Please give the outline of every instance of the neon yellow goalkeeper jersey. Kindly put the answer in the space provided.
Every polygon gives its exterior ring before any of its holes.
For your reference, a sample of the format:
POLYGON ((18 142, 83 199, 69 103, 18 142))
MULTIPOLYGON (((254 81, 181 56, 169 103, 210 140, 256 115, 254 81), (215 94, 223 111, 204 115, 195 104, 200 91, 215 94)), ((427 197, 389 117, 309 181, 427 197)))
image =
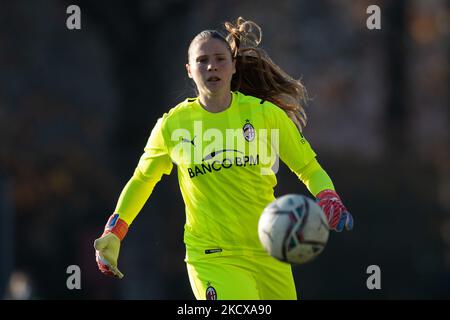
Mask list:
MULTIPOLYGON (((232 92, 232 100, 230 106, 222 112, 212 113, 203 108, 197 99, 187 99, 162 116, 153 129, 137 168, 144 180, 152 180, 158 181, 163 173, 170 174, 174 162, 177 166, 179 184, 185 205, 186 217, 184 239, 188 249, 206 251, 254 252, 263 250, 258 238, 257 229, 259 217, 267 204, 274 200, 274 188, 277 182, 275 174, 278 169, 278 155, 290 169, 298 174, 316 155, 307 141, 284 111, 272 103, 237 92, 232 92)), ((125 217, 125 221, 131 223, 133 218, 125 217)), ((154 184, 147 188, 152 189, 154 184)))

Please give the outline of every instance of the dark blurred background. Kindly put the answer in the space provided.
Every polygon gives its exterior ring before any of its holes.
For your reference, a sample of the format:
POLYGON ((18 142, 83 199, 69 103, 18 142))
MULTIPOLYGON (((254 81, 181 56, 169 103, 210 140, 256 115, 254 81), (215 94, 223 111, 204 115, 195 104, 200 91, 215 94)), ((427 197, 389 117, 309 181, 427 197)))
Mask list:
MULTIPOLYGON (((302 79, 312 98, 307 108, 310 121, 305 133, 355 219, 355 230, 350 233, 332 234, 326 249, 316 261, 294 268, 299 295, 303 299, 421 299, 450 298, 450 125, 449 83, 450 3, 444 0, 379 1, 371 0, 262 1, 211 0, 117 1, 0 0, 0 298, 61 299, 193 299, 184 262, 183 228, 184 210, 175 169, 159 183, 122 244, 119 266, 126 277, 121 281, 105 277, 97 270, 92 243, 101 233, 123 187, 132 174, 151 130, 158 117, 187 97, 196 95, 184 69, 189 42, 201 30, 221 27, 224 21, 234 21, 239 16, 257 22, 263 29, 262 45, 276 62, 293 76, 302 79), (373 3, 381 7, 381 31, 366 28, 367 7, 373 3), (81 8, 81 30, 68 30, 66 8, 73 3, 81 8), (81 290, 67 290, 67 268, 70 264, 81 267, 81 290), (381 269, 381 290, 367 290, 368 265, 378 265, 381 269)), ((276 195, 295 192, 310 194, 285 165, 279 172, 276 195)))

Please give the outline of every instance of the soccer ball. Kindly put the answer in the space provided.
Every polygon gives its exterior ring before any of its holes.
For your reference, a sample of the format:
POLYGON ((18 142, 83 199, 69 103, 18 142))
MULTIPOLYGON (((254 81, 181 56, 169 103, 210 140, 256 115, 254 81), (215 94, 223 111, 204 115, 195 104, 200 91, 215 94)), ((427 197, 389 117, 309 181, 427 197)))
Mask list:
POLYGON ((329 234, 329 228, 326 217, 322 209, 311 199, 302 195, 294 194, 288 194, 278 198, 269 204, 264 210, 259 220, 258 229, 259 238, 265 250, 272 256, 282 261, 294 264, 301 264, 310 261, 319 255, 323 250, 328 240, 329 234))

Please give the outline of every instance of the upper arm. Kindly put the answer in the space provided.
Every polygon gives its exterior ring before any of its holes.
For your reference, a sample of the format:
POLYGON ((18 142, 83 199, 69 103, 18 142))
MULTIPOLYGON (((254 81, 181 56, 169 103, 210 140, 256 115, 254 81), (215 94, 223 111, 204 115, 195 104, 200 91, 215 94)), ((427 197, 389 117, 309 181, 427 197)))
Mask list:
POLYGON ((153 175, 158 172, 162 174, 170 174, 173 166, 172 162, 169 155, 167 144, 166 145, 163 129, 164 131, 164 117, 160 117, 157 121, 151 133, 138 164, 138 168, 141 173, 146 177, 153 175))
POLYGON ((271 129, 278 130, 278 139, 272 142, 272 143, 278 151, 281 159, 292 171, 296 172, 308 164, 316 155, 307 140, 294 123, 288 116, 284 110, 269 102, 265 102, 266 116, 271 129))

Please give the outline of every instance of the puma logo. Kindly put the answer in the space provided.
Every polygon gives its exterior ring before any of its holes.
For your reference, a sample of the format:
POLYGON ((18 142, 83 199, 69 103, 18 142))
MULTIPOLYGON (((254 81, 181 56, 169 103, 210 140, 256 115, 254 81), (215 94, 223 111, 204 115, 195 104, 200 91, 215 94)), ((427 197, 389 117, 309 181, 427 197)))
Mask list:
POLYGON ((191 140, 184 138, 181 139, 182 142, 186 142, 191 143, 195 148, 195 144, 194 141, 196 137, 195 135, 194 138, 191 140))

